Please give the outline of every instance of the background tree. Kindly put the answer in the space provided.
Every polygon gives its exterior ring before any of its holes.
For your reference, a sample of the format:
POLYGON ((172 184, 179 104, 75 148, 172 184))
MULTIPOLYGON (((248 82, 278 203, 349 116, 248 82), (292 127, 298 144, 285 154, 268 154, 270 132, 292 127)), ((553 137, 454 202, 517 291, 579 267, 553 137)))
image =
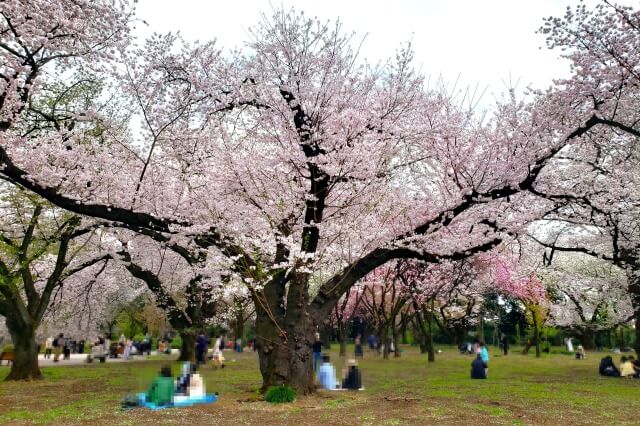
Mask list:
POLYGON ((107 266, 109 255, 101 254, 99 237, 94 226, 81 226, 80 218, 53 207, 37 197, 3 184, 4 194, 1 201, 2 219, 0 223, 0 314, 4 317, 14 345, 15 358, 7 380, 42 379, 38 365, 36 345, 37 330, 49 308, 53 294, 75 275, 90 267, 97 277, 107 266))

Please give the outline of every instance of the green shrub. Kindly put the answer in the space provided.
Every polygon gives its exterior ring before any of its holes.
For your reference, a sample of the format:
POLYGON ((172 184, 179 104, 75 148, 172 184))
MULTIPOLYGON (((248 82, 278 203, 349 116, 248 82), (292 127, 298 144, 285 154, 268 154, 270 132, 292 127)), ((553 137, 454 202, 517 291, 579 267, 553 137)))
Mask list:
POLYGON ((14 352, 14 345, 12 344, 7 344, 3 346, 1 351, 0 349, 0 352, 14 352))
POLYGON ((265 396, 265 400, 270 403, 284 403, 293 402, 296 398, 296 390, 288 386, 283 385, 281 386, 273 386, 268 389, 265 396))

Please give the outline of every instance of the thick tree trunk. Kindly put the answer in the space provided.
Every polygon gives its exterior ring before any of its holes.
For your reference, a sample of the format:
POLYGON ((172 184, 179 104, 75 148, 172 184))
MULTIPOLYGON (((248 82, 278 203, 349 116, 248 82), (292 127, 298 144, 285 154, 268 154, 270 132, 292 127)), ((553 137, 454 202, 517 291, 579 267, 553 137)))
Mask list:
POLYGON ((280 324, 275 324, 269 316, 259 308, 256 313, 256 323, 257 345, 261 375, 264 380, 260 391, 265 392, 270 386, 288 385, 296 389, 299 394, 308 394, 315 391, 313 368, 312 344, 314 340, 315 328, 313 323, 306 313, 295 321, 287 321, 287 330, 283 329, 280 324))
POLYGON ((32 324, 25 326, 7 316, 6 324, 10 332, 14 347, 14 360, 9 374, 5 380, 37 380, 43 378, 38 365, 38 355, 36 350, 35 333, 36 326, 32 324))
POLYGON ((180 352, 179 361, 186 361, 195 362, 196 358, 196 354, 195 347, 197 336, 197 332, 188 330, 190 331, 179 331, 182 340, 182 344, 180 352))

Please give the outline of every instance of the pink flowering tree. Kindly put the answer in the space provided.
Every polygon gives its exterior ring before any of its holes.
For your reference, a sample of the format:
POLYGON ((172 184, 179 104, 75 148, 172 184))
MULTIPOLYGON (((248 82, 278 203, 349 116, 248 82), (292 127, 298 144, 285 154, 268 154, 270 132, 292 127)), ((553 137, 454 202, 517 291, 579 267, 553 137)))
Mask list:
POLYGON ((366 293, 362 285, 358 284, 350 288, 342 297, 335 306, 331 312, 328 325, 337 331, 337 337, 340 347, 339 352, 339 356, 346 356, 346 349, 348 333, 348 328, 352 320, 363 310, 363 298, 366 293))
MULTIPOLYGON (((413 69, 411 48, 401 48, 394 59, 375 67, 362 63, 351 37, 337 24, 326 24, 294 12, 278 11, 255 26, 245 53, 222 55, 213 43, 186 44, 174 35, 155 36, 139 46, 127 46, 129 10, 109 2, 57 2, 52 10, 46 1, 2 2, 3 32, 10 35, 10 43, 2 47, 3 75, 9 75, 1 100, 9 111, 0 126, 0 173, 7 179, 72 212, 109 221, 173 251, 192 267, 213 277, 215 268, 224 268, 247 286, 256 307, 256 327, 263 387, 288 383, 303 393, 312 392, 311 344, 317 325, 326 320, 342 296, 365 275, 395 259, 415 259, 432 263, 461 260, 492 248, 542 213, 531 200, 549 162, 603 121, 581 115, 557 114, 557 98, 540 93, 530 105, 507 98, 489 119, 478 116, 439 89, 426 87, 424 78, 413 69), (140 118, 138 136, 98 108, 54 109, 43 114, 33 110, 45 88, 61 82, 43 70, 73 67, 92 73, 110 72, 102 79, 104 94, 121 93, 122 109, 140 118), (74 37, 54 37, 59 25, 74 37), (315 277, 324 277, 312 294, 310 284, 315 277), (30 131, 37 116, 38 131, 30 131)), ((123 250, 116 255, 136 273, 146 275, 147 268, 138 269, 133 254, 123 250)), ((200 285, 193 285, 195 297, 201 300, 200 285)))
POLYGON ((478 261, 485 269, 497 292, 517 299, 524 305, 529 321, 533 329, 534 339, 525 346, 524 354, 528 352, 531 344, 535 344, 537 357, 541 357, 540 342, 540 331, 548 317, 549 313, 545 286, 538 276, 535 266, 523 261, 523 259, 513 255, 491 253, 479 256, 478 261))
MULTIPOLYGON (((580 5, 567 11, 564 17, 548 19, 541 31, 547 35, 549 47, 560 50, 572 63, 571 78, 560 80, 549 94, 558 111, 563 111, 574 118, 581 117, 600 124, 585 133, 584 143, 572 147, 550 168, 563 176, 539 188, 541 195, 555 203, 555 207, 545 218, 550 227, 557 228, 545 234, 536 233, 537 240, 550 250, 549 254, 564 252, 575 252, 606 260, 622 270, 626 276, 626 287, 634 312, 636 342, 640 342, 640 225, 638 168, 640 164, 637 147, 640 134, 638 107, 640 27, 640 12, 631 8, 618 6, 609 1, 604 1, 592 9, 580 5), (558 228, 564 230, 562 237, 558 239, 558 228)), ((636 352, 640 353, 640 343, 636 343, 636 352)))

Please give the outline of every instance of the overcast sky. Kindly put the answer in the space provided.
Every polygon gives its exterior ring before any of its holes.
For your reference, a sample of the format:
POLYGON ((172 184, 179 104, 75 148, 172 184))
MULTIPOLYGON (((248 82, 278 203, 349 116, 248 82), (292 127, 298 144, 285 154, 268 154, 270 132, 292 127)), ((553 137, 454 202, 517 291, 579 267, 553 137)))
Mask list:
MULTIPOLYGON (((520 90, 529 85, 540 89, 548 86, 552 79, 566 75, 568 71, 567 63, 558 58, 558 52, 546 50, 544 37, 535 31, 542 25, 542 17, 563 15, 567 6, 579 4, 577 0, 307 0, 290 1, 248 0, 230 1, 200 0, 138 0, 138 16, 148 22, 148 27, 140 28, 140 33, 179 31, 188 40, 208 40, 216 38, 220 47, 240 47, 248 38, 247 29, 257 22, 262 11, 269 14, 273 7, 283 6, 287 8, 293 5, 307 14, 324 20, 340 18, 346 29, 367 37, 361 55, 373 63, 393 55, 400 43, 412 39, 417 61, 425 74, 433 79, 443 76, 450 84, 460 78, 459 88, 476 87, 487 89, 483 102, 490 102, 494 95, 504 92, 507 86, 517 84, 520 90)), ((597 0, 586 0, 587 5, 596 4, 597 0)))

